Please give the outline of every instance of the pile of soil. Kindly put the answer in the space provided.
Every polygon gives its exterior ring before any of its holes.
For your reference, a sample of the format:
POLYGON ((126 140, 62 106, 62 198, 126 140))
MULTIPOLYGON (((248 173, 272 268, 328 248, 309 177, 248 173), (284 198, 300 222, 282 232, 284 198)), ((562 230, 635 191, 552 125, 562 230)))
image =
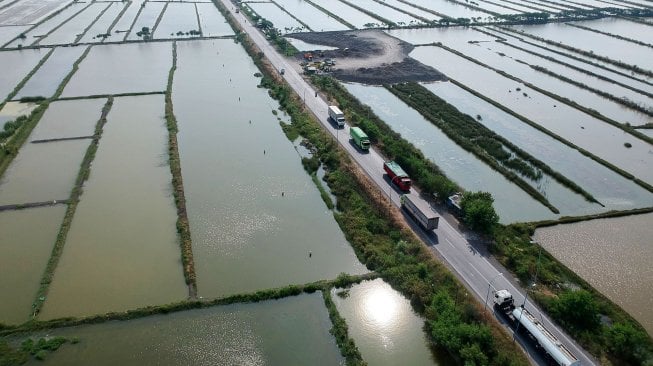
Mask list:
MULTIPOLYGON (((288 36, 308 43, 333 47, 338 47, 334 50, 326 50, 314 53, 314 60, 327 59, 336 59, 336 65, 332 72, 336 78, 345 81, 379 85, 380 84, 413 81, 431 81, 446 80, 445 76, 435 69, 409 57, 408 54, 413 50, 414 46, 389 35, 379 30, 357 30, 351 31, 296 33, 288 36)), ((300 62, 303 58, 303 52, 296 56, 300 62)))

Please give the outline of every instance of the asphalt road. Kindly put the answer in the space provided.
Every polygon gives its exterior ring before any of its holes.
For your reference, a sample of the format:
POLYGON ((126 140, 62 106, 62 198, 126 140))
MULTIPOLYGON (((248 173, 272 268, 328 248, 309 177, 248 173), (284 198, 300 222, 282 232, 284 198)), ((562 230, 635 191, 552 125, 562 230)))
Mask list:
MULTIPOLYGON (((407 220, 414 230, 437 255, 445 261, 448 266, 467 286, 478 299, 485 304, 487 298, 487 309, 500 321, 505 324, 503 317, 493 312, 491 290, 506 289, 512 293, 516 304, 523 304, 525 290, 518 286, 514 280, 506 277, 511 274, 498 264, 490 261, 470 243, 474 240, 473 234, 466 234, 456 229, 457 224, 449 215, 431 207, 442 216, 438 228, 428 233, 417 226, 411 219, 407 220)), ((299 74, 296 61, 287 59, 279 54, 260 32, 245 17, 243 13, 235 13, 234 5, 228 0, 220 0, 228 9, 277 70, 285 69, 284 77, 287 82, 304 101, 305 105, 325 127, 326 131, 333 135, 343 147, 382 191, 388 196, 395 205, 400 206, 400 193, 392 187, 383 169, 384 158, 372 148, 369 153, 362 153, 350 142, 348 125, 343 129, 338 129, 328 120, 328 104, 316 92, 314 88, 299 74)), ((581 347, 559 328, 531 302, 527 300, 524 307, 529 311, 579 359, 582 365, 594 365, 599 364, 585 352, 581 347)), ((534 364, 547 365, 522 336, 516 335, 517 340, 523 347, 534 364)), ((411 194, 417 199, 422 199, 414 188, 411 194)), ((510 327, 505 327, 511 332, 510 327)))

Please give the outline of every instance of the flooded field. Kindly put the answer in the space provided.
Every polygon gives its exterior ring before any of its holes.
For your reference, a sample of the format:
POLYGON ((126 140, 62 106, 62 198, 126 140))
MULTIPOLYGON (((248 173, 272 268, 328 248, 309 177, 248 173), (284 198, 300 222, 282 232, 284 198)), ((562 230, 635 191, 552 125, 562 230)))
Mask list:
POLYGON ((335 19, 330 15, 323 12, 315 7, 304 1, 290 0, 279 0, 274 1, 287 11, 300 19, 307 24, 314 31, 332 31, 347 30, 350 28, 335 19))
POLYGON ((187 311, 166 315, 157 315, 135 320, 53 330, 49 334, 70 337, 79 337, 80 343, 73 345, 66 345, 42 362, 27 363, 49 365, 117 365, 132 366, 148 364, 201 365, 215 365, 217 360, 224 365, 345 365, 334 339, 329 333, 331 325, 321 294, 311 294, 252 304, 242 304, 187 311))
POLYGON ((409 0, 410 3, 446 16, 453 18, 487 18, 491 16, 491 14, 475 10, 471 8, 448 1, 444 0, 409 0))
POLYGON ((163 119, 164 99, 161 95, 116 98, 104 129, 92 167, 68 234, 64 251, 54 275, 47 299, 40 315, 41 319, 98 314, 110 311, 119 311, 149 305, 168 303, 185 299, 187 292, 180 263, 180 253, 175 228, 176 212, 171 193, 171 177, 167 162, 167 133, 163 119))
POLYGON ((0 52, 0 64, 3 68, 3 72, 0 73, 0 103, 6 99, 9 93, 13 91, 15 87, 39 62, 46 54, 48 50, 39 49, 34 50, 26 50, 18 51, 0 52))
POLYGON ((360 350, 364 360, 371 365, 428 365, 449 364, 445 362, 438 362, 429 348, 426 335, 423 329, 424 321, 413 310, 408 300, 381 279, 363 282, 346 290, 338 289, 332 289, 332 298, 342 316, 348 323, 350 335, 354 340, 360 350))
POLYGON ((380 87, 355 84, 345 84, 347 90, 365 104, 369 105, 375 113, 404 138, 422 151, 424 155, 438 165, 448 177, 470 191, 484 191, 491 192, 495 200, 495 208, 500 217, 500 222, 507 223, 519 221, 532 221, 555 218, 556 215, 508 180, 452 141, 439 129, 401 101, 384 88, 380 87))
POLYGON ((25 144, 4 174, 0 179, 0 205, 17 204, 67 199, 73 187, 78 170, 90 140, 75 140, 38 144, 25 144))
POLYGON ((482 119, 478 121, 573 181, 592 194, 605 208, 581 199, 567 189, 552 193, 549 185, 545 184, 541 187, 542 191, 561 211, 562 215, 581 215, 606 211, 611 209, 620 210, 653 206, 653 195, 649 192, 607 168, 547 135, 523 123, 518 119, 451 83, 449 82, 423 84, 427 89, 465 113, 472 116, 480 115, 482 119))
POLYGON ((273 23, 275 28, 276 28, 283 33, 293 33, 303 31, 307 31, 304 26, 286 12, 273 3, 247 3, 246 5, 250 8, 257 14, 273 23))
POLYGON ((203 36, 217 36, 234 35, 233 31, 224 18, 213 4, 207 3, 208 4, 196 3, 197 11, 199 15, 202 32, 203 36))
POLYGON ((149 28, 150 33, 154 33, 156 31, 155 26, 158 19, 166 4, 161 2, 152 2, 146 1, 140 12, 136 20, 133 24, 130 32, 127 36, 126 40, 142 40, 144 37, 137 35, 145 27, 149 28))
POLYGON ((170 43, 158 42, 154 43, 141 43, 117 45, 94 45, 87 56, 80 65, 79 69, 67 85, 62 94, 63 97, 85 96, 135 92, 145 92, 164 91, 166 87, 167 77, 172 61, 172 51, 170 43))
POLYGON ((66 22, 70 18, 74 16, 79 12, 83 11, 87 7, 91 4, 73 2, 68 5, 55 15, 40 23, 35 27, 24 33, 25 37, 17 39, 6 46, 12 48, 31 45, 37 43, 51 32, 57 27, 66 22))
POLYGON ((16 211, 0 212, 0 265, 2 272, 0 276, 0 292, 2 296, 0 303, 0 323, 9 324, 17 324, 28 320, 32 312, 32 303, 35 299, 40 283, 41 277, 55 242, 58 231, 66 210, 65 204, 56 206, 27 209, 16 211))
POLYGON ((513 26, 513 29, 543 38, 568 45, 588 52, 591 51, 596 54, 608 57, 614 60, 619 60, 628 64, 635 65, 653 72, 653 57, 651 57, 651 49, 647 47, 617 39, 609 36, 570 26, 566 24, 553 23, 543 25, 513 26), (628 53, 623 52, 624 47, 628 47, 628 53))
POLYGON ((82 46, 74 47, 56 48, 53 53, 48 59, 27 82, 24 86, 18 93, 14 99, 18 99, 25 97, 35 96, 50 97, 54 94, 60 84, 68 73, 72 70, 72 66, 76 60, 80 57, 86 48, 82 46))
POLYGON ((0 26, 0 47, 7 43, 11 41, 22 33, 30 28, 30 26, 0 26))
POLYGON ((98 16, 112 4, 108 3, 92 3, 86 8, 84 10, 55 30, 44 39, 39 41, 39 45, 47 45, 68 44, 76 42, 79 36, 84 34, 85 31, 98 16))
POLYGON ((168 4, 154 35, 154 38, 166 38, 187 37, 190 31, 199 31, 200 29, 198 22, 195 4, 189 3, 168 3, 168 4))
POLYGON ((391 8, 373 0, 359 0, 354 3, 361 8, 365 9, 375 14, 396 24, 401 25, 412 25, 425 24, 422 20, 391 8))
POLYGON ((438 47, 420 47, 411 53, 411 56, 441 71, 446 75, 534 121, 550 131, 631 173, 649 183, 653 183, 653 161, 649 156, 650 147, 647 143, 578 110, 554 100, 523 85, 508 79, 498 73, 475 64, 438 47), (625 148, 626 141, 631 144, 632 148, 625 148))
POLYGON ((0 4, 3 7, 8 6, 0 11, 0 25, 20 25, 33 24, 37 23, 42 19, 59 9, 69 4, 69 0, 21 0, 9 5, 9 1, 5 1, 0 4))
POLYGON ((614 302, 620 305, 642 324, 653 335, 653 316, 649 310, 653 307, 653 289, 650 285, 653 281, 653 269, 650 264, 653 259, 653 246, 651 245, 653 214, 648 214, 607 219, 602 219, 538 229, 535 234, 535 240, 562 262, 614 302))
POLYGON ((364 29, 368 25, 374 27, 382 27, 386 25, 378 20, 352 7, 341 2, 337 2, 326 0, 310 0, 315 4, 337 15, 344 20, 358 29, 364 29))
POLYGON ((282 132, 272 111, 278 108, 278 104, 268 97, 266 90, 257 88, 259 80, 253 77, 256 69, 240 46, 230 40, 182 42, 178 44, 178 63, 173 85, 173 101, 179 126, 179 146, 189 220, 193 241, 193 249, 199 294, 207 298, 335 277, 342 272, 356 274, 365 272, 321 198, 317 189, 302 167, 299 156, 282 132))
POLYGON ((125 7, 129 6, 129 3, 122 3, 114 2, 110 3, 109 7, 85 33, 78 43, 90 43, 101 42, 105 39, 98 36, 104 34, 109 34, 108 40, 118 40, 119 35, 114 36, 109 33, 110 27, 125 7))
POLYGON ((102 98, 93 99, 52 102, 27 141, 51 139, 57 139, 88 136, 92 136, 95 132, 96 125, 101 115, 102 108, 107 100, 102 98))

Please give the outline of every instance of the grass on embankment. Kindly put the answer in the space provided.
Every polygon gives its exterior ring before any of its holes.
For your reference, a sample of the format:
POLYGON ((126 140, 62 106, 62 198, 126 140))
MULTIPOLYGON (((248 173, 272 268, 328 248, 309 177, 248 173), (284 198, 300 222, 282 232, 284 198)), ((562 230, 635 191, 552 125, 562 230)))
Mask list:
POLYGON ((172 88, 177 62, 177 47, 176 42, 173 42, 172 53, 172 65, 169 73, 165 97, 165 116, 169 139, 168 144, 169 162, 172 178, 173 193, 177 210, 177 219, 176 226, 179 237, 183 269, 185 281, 189 288, 189 298, 195 298, 197 293, 196 278, 192 249, 192 242, 188 217, 187 215, 186 204, 177 139, 178 127, 176 118, 174 114, 172 99, 172 88))

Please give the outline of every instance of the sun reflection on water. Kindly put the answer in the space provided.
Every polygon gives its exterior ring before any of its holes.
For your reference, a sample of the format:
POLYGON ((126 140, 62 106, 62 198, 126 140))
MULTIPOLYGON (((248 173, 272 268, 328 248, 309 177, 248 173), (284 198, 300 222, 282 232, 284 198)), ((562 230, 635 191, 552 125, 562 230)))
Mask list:
POLYGON ((399 303, 400 298, 394 293, 391 288, 387 288, 383 286, 376 286, 365 294, 362 309, 366 318, 372 323, 377 326, 385 328, 391 325, 395 322, 398 315, 399 303))

